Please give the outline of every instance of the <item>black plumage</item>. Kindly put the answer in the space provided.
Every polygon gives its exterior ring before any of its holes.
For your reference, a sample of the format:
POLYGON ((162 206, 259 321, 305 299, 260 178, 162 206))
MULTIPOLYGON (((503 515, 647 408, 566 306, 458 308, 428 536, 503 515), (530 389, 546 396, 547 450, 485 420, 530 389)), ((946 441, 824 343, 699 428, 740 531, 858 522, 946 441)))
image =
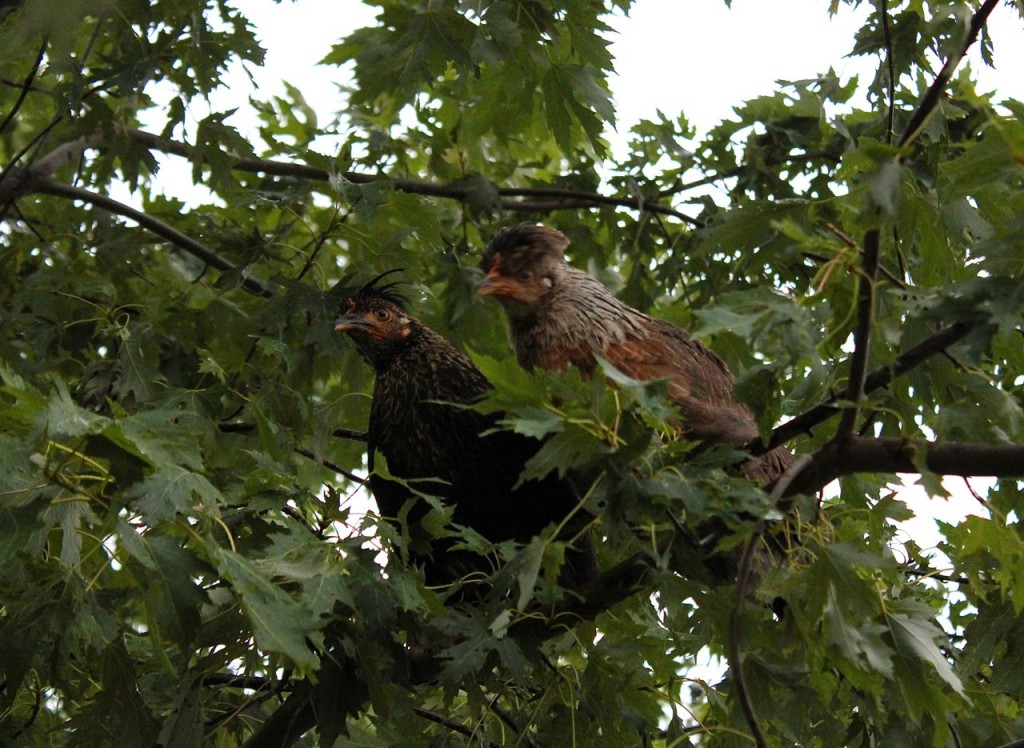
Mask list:
MULTIPOLYGON (((540 480, 530 480, 515 488, 526 461, 540 449, 541 442, 506 430, 496 429, 501 414, 483 414, 467 406, 479 401, 492 386, 477 367, 453 346, 407 312, 405 299, 395 290, 395 283, 380 285, 381 275, 360 288, 347 302, 334 328, 349 335, 376 372, 368 431, 371 465, 376 450, 385 456, 390 474, 405 481, 406 486, 371 474, 370 486, 382 515, 393 521, 416 491, 436 496, 445 504, 453 506, 453 523, 468 526, 492 542, 511 540, 526 542, 548 526, 563 521, 579 502, 572 484, 552 474, 540 480)), ((410 531, 410 556, 425 567, 428 584, 451 582, 480 564, 479 556, 452 551, 450 542, 432 540, 419 525, 429 506, 421 497, 405 518, 410 531)), ((576 541, 576 549, 567 555, 567 570, 562 582, 578 586, 592 576, 594 564, 589 539, 585 535, 576 541)), ((579 528, 579 520, 567 524, 579 528)))

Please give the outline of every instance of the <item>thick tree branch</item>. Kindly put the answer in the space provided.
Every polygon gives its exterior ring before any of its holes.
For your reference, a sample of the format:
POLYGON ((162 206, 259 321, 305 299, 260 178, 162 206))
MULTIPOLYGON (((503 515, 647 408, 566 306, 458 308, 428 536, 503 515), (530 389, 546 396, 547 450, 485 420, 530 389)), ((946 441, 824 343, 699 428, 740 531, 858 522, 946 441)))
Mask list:
MULTIPOLYGON (((939 444, 912 440, 853 437, 842 442, 832 442, 813 456, 803 455, 783 476, 773 489, 773 501, 779 503, 788 496, 815 491, 836 477, 856 472, 914 472, 918 470, 918 455, 922 453, 928 469, 938 473, 964 475, 1024 476, 1024 446, 947 443, 939 444)), ((577 595, 568 595, 552 608, 541 611, 542 615, 526 616, 511 627, 514 634, 538 642, 552 637, 582 621, 590 620, 643 589, 654 562, 645 554, 636 554, 601 575, 577 595)), ((244 748, 286 748, 317 723, 309 686, 300 684, 284 703, 244 744, 244 748)), ((751 595, 754 551, 767 527, 766 523, 757 530, 741 565, 737 595, 751 595)), ((415 655, 421 672, 436 673, 438 652, 425 651, 415 655)), ((734 650, 730 655, 735 666, 742 661, 734 650)), ((733 638, 739 645, 738 626, 736 622, 733 638)))
MULTIPOLYGON (((141 226, 213 267, 224 272, 237 270, 236 266, 192 238, 157 219, 145 213, 106 196, 81 188, 46 179, 38 183, 32 191, 68 198, 85 202, 112 213, 134 220, 141 226)), ((249 293, 266 298, 273 296, 273 292, 262 283, 254 278, 242 276, 240 286, 249 293)))
POLYGON ((815 493, 837 477, 858 473, 919 473, 922 465, 928 472, 944 475, 1009 477, 1014 478, 1024 477, 1024 445, 1000 444, 974 444, 954 442, 936 442, 896 438, 853 437, 846 440, 832 441, 817 451, 813 461, 784 492, 786 496, 802 493, 815 493))
POLYGON ((984 26, 999 0, 986 0, 972 17, 969 31, 960 49, 947 59, 939 73, 925 94, 899 138, 898 145, 903 146, 915 139, 933 114, 956 69, 984 26))

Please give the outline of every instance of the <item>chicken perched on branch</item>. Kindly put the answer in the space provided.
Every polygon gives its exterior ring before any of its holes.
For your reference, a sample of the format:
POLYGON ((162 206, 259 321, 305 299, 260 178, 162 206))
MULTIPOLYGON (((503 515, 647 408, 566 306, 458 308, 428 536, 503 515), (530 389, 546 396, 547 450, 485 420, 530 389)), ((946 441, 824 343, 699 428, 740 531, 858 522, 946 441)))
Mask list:
MULTIPOLYGON (((560 523, 576 508, 578 500, 572 484, 553 475, 516 485, 525 464, 542 445, 536 440, 496 427, 501 415, 485 415, 467 406, 479 401, 492 386, 475 365, 440 336, 407 313, 405 299, 394 289, 395 283, 379 285, 386 272, 363 286, 346 304, 334 328, 349 335, 376 372, 368 431, 371 473, 376 449, 386 458, 390 474, 405 481, 405 485, 371 474, 370 486, 383 516, 395 521, 407 501, 419 492, 438 497, 453 508, 453 522, 473 529, 494 543, 506 540, 528 541, 549 525, 560 523)), ((421 497, 406 516, 411 538, 410 556, 424 563, 429 584, 449 583, 480 566, 480 558, 450 550, 451 542, 433 541, 419 524, 429 507, 421 497)), ((566 558, 565 584, 580 586, 595 573, 589 537, 583 532, 566 558)), ((583 520, 580 515, 567 524, 578 529, 583 520)))
MULTIPOLYGON (((651 317, 618 301, 598 280, 567 264, 563 255, 570 242, 565 235, 547 227, 525 223, 501 230, 486 249, 482 264, 486 277, 477 287, 477 294, 495 296, 505 309, 518 361, 526 369, 560 370, 573 365, 588 374, 596 367, 598 355, 627 375, 640 381, 667 377, 669 398, 681 409, 684 427, 693 438, 713 443, 743 445, 759 437, 751 411, 732 399, 733 378, 724 361, 680 327, 651 317)), ((764 484, 776 480, 791 462, 792 456, 782 447, 744 465, 744 473, 764 484)))

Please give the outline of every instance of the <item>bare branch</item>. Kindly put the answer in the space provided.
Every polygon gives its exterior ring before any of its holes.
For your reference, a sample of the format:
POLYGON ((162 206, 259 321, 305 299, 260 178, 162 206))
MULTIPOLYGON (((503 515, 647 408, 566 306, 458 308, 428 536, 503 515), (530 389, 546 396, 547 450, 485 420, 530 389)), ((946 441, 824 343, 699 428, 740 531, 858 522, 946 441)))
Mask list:
POLYGON ((312 700, 312 688, 308 681, 302 680, 296 687, 281 706, 277 708, 259 728, 243 744, 242 748, 287 748, 300 739, 302 735, 316 725, 316 714, 312 700))
MULTIPOLYGON (((756 744, 759 748, 768 745, 749 692, 743 668, 742 643, 742 614, 747 601, 753 595, 755 588, 755 561, 759 554, 763 537, 768 527, 768 521, 763 517, 758 520, 752 535, 745 544, 739 565, 729 628, 729 661, 738 700, 756 744)), ((786 470, 774 484, 770 498, 771 506, 775 508, 779 507, 788 489, 797 478, 816 458, 811 455, 801 455, 786 470)))
MULTIPOLYGON (((218 270, 227 272, 237 270, 236 266, 200 243, 176 229, 145 213, 106 196, 81 188, 47 179, 37 184, 33 191, 82 201, 107 211, 136 221, 139 225, 173 244, 218 270)), ((243 276, 240 284, 243 289, 252 294, 266 298, 273 296, 273 292, 262 283, 254 278, 243 276)))
MULTIPOLYGON (((438 713, 421 707, 413 707, 412 711, 418 716, 429 721, 442 726, 449 730, 456 732, 467 737, 473 738, 475 734, 473 730, 438 713)), ((496 744, 488 741, 487 745, 497 748, 496 744)))
POLYGON ((343 428, 337 428, 332 431, 332 436, 349 440, 366 442, 368 440, 368 436, 367 432, 343 428))
MULTIPOLYGON (((223 421, 218 424, 218 429, 223 433, 249 433, 257 429, 257 424, 253 422, 229 421, 223 421)), ((368 438, 367 432, 357 430, 339 427, 332 430, 332 436, 348 440, 366 442, 368 438)))
POLYGON ((895 89, 896 85, 895 74, 895 65, 892 38, 889 20, 889 9, 887 0, 883 0, 879 9, 886 53, 886 61, 888 76, 888 88, 886 142, 891 145, 894 137, 895 99, 895 89))
POLYGON ((324 459, 318 459, 312 451, 297 446, 294 451, 298 454, 319 463, 319 464, 355 483, 362 484, 366 482, 367 478, 362 478, 348 471, 331 461, 324 459))

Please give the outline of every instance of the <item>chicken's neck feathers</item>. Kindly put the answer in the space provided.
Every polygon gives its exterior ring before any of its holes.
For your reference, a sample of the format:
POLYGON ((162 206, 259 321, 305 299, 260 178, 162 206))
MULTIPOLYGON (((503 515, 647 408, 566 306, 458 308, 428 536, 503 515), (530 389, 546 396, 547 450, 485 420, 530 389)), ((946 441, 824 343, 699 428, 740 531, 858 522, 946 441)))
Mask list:
POLYGON ((609 345, 645 336, 645 326, 652 321, 650 317, 622 303, 598 281, 585 272, 565 265, 555 277, 552 291, 531 317, 511 321, 519 362, 526 367, 552 368, 545 359, 546 354, 576 350, 601 351, 609 345))

